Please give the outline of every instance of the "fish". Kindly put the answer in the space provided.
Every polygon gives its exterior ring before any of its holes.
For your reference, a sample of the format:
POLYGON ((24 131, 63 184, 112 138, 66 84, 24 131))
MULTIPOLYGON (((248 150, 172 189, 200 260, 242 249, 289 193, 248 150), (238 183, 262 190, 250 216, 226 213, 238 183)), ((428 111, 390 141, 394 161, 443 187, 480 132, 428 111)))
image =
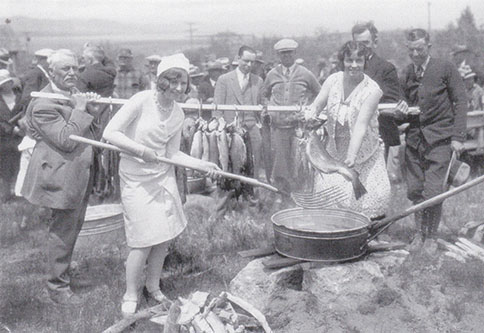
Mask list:
POLYGON ((202 139, 203 133, 200 127, 194 134, 191 146, 190 153, 191 156, 196 158, 201 159, 203 152, 203 137, 202 139))
POLYGON ((211 131, 213 132, 207 133, 209 144, 209 161, 218 165, 219 165, 219 153, 217 139, 217 132, 215 131, 211 131))
POLYGON ((202 155, 201 159, 204 161, 208 161, 209 159, 209 154, 210 150, 208 134, 206 131, 202 131, 202 149, 203 147, 202 155))
POLYGON ((355 196, 357 200, 367 193, 366 189, 359 179, 359 175, 357 171, 351 168, 349 168, 341 162, 336 160, 330 156, 326 149, 328 138, 327 130, 322 126, 323 134, 323 140, 321 141, 316 129, 309 131, 308 136, 308 142, 306 148, 306 154, 311 165, 319 171, 326 174, 337 173, 341 174, 346 179, 351 182, 355 196))
POLYGON ((228 171, 229 161, 229 146, 227 133, 224 127, 221 131, 217 131, 216 133, 217 139, 217 146, 219 154, 219 164, 223 171, 228 171))
POLYGON ((247 148, 241 135, 234 131, 231 135, 232 138, 230 146, 230 159, 232 162, 232 172, 237 173, 235 174, 240 174, 242 169, 246 162, 247 158, 247 148))

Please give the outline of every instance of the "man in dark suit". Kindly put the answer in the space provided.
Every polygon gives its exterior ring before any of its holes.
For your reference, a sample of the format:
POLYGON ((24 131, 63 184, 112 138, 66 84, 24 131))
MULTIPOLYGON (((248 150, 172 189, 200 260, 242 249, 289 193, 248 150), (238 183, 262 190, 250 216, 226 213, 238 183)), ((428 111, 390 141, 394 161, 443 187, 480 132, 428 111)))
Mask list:
MULTIPOLYGON (((93 93, 86 94, 74 94, 69 101, 41 98, 32 100, 27 109, 25 120, 29 135, 37 141, 29 164, 21 193, 31 203, 41 206, 51 208, 52 214, 49 223, 48 253, 49 273, 47 285, 50 298, 55 302, 62 305, 80 305, 81 299, 71 291, 68 272, 76 240, 83 223, 92 182, 90 169, 92 162, 92 148, 86 144, 77 143, 69 139, 70 134, 92 138, 91 125, 98 112, 89 102, 89 98, 99 96, 93 93)), ((75 54, 68 50, 58 50, 49 57, 49 73, 52 81, 41 91, 49 93, 56 93, 68 96, 75 88, 78 76, 78 62, 75 54)))
MULTIPOLYGON (((214 93, 214 103, 218 104, 233 105, 257 105, 261 103, 261 91, 263 82, 261 78, 255 74, 251 73, 251 69, 256 59, 256 51, 248 46, 241 46, 237 55, 239 56, 238 65, 234 70, 222 75, 218 78, 214 93)), ((258 117, 255 112, 240 112, 237 116, 242 126, 248 131, 253 155, 254 168, 254 172, 256 179, 259 175, 261 164, 261 155, 262 139, 260 130, 258 117)), ((234 195, 233 190, 227 195, 219 192, 220 199, 217 205, 217 216, 221 217, 225 211, 227 200, 234 195)), ((236 111, 223 112, 223 117, 227 123, 233 122, 237 113, 236 111)), ((253 174, 247 175, 253 177, 253 174)))
MULTIPOLYGON (((375 51, 378 45, 378 31, 372 22, 367 22, 354 25, 352 29, 353 40, 364 43, 371 51, 369 58, 366 63, 365 72, 370 78, 377 82, 383 92, 380 103, 396 103, 401 99, 399 81, 396 69, 394 65, 378 56, 375 51)), ((400 146, 400 137, 398 128, 392 116, 382 115, 378 116, 379 126, 379 132, 385 146, 385 159, 387 159, 390 146, 400 146)))
MULTIPOLYGON (((452 63, 440 59, 432 58, 429 53, 431 46, 429 34, 424 29, 412 29, 407 35, 407 47, 412 63, 406 69, 402 82, 402 89, 406 102, 402 101, 397 106, 397 112, 409 125, 406 131, 406 142, 405 159, 407 170, 407 196, 415 204, 431 198, 443 192, 446 172, 450 163, 452 152, 459 154, 464 148, 463 143, 466 136, 466 94, 463 82, 456 67, 452 63), (411 114, 408 110, 408 106, 419 106, 420 114, 411 114)), ((426 238, 434 237, 440 222, 442 210, 442 202, 415 214, 416 223, 421 226, 422 239, 417 238, 416 243, 421 244, 426 238)))
MULTIPOLYGON (((208 75, 203 78, 199 85, 198 90, 199 99, 201 99, 203 103, 214 103, 214 97, 215 87, 218 79, 225 71, 221 62, 217 61, 210 61, 207 66, 208 75)), ((212 112, 208 110, 204 110, 202 113, 202 118, 209 121, 212 116, 212 112)))
POLYGON ((51 49, 40 49, 34 53, 35 58, 34 61, 35 67, 33 67, 20 77, 23 86, 22 93, 19 104, 24 111, 27 107, 27 106, 31 99, 30 94, 34 91, 39 91, 43 89, 49 83, 49 79, 47 59, 54 51, 51 49))

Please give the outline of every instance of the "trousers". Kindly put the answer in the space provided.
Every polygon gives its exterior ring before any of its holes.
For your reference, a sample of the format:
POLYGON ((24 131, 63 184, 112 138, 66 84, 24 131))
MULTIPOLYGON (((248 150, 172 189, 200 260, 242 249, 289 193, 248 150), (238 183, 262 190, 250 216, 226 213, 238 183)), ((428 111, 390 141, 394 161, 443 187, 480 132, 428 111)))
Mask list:
MULTIPOLYGON (((407 171, 406 175, 407 187, 407 197, 415 204, 422 202, 442 193, 444 190, 444 180, 450 161, 452 153, 450 143, 446 141, 435 145, 429 145, 424 140, 415 148, 407 144, 405 150, 405 159, 407 171)), ((442 202, 423 210, 419 213, 415 215, 416 222, 421 225, 422 235, 425 237, 433 236, 436 232, 440 223, 442 212, 442 202)))
POLYGON ((83 224, 90 194, 92 190, 93 182, 92 171, 91 176, 84 196, 76 209, 51 209, 52 213, 49 221, 48 234, 48 254, 49 276, 47 283, 49 289, 55 291, 59 291, 70 288, 70 278, 68 272, 71 261, 74 248, 76 241, 83 224))

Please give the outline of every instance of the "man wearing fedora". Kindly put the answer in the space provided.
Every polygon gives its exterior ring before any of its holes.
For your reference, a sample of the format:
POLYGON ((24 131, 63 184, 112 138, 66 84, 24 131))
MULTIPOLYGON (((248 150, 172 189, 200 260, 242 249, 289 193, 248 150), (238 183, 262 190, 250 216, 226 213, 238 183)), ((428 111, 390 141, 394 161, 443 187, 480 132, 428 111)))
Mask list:
MULTIPOLYGON (((406 100, 398 103, 396 116, 409 123, 406 133, 406 142, 405 159, 407 170, 407 196, 415 204, 422 202, 442 193, 448 185, 444 182, 453 152, 457 155, 465 149, 463 143, 466 138, 466 121, 467 105, 465 88, 456 66, 447 61, 431 57, 430 52, 431 45, 429 33, 422 29, 411 29, 407 35, 407 47, 412 64, 408 65, 402 80, 403 93, 406 100), (417 114, 409 112, 408 106, 418 106, 420 112, 417 114)), ((426 239, 435 237, 440 222, 442 211, 442 203, 440 203, 415 213, 416 224, 421 226, 421 238, 417 237, 414 243, 416 247, 422 244, 426 239)))
POLYGON ((146 65, 148 70, 145 74, 144 76, 145 78, 145 82, 149 82, 149 85, 144 88, 149 89, 155 89, 156 87, 156 75, 158 66, 161 61, 161 56, 155 54, 149 56, 145 58, 147 61, 147 65, 146 65))
MULTIPOLYGON (((263 97, 269 105, 292 106, 305 105, 311 103, 319 92, 321 87, 313 73, 303 66, 296 63, 296 50, 298 46, 297 42, 291 39, 283 39, 274 44, 274 49, 279 57, 280 63, 268 73, 263 85, 263 97)), ((294 176, 294 153, 291 144, 295 135, 295 130, 298 120, 296 113, 280 112, 271 112, 270 117, 272 136, 273 160, 271 170, 271 177, 277 187, 289 193, 297 186, 297 182, 294 176)))

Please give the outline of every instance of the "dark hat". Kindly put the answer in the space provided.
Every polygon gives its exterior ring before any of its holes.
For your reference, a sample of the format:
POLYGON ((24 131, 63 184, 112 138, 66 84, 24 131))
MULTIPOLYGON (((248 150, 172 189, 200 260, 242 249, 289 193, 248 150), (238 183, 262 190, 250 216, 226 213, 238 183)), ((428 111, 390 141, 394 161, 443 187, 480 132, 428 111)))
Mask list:
POLYGON ((468 179, 470 174, 470 167, 468 164, 457 159, 455 152, 453 152, 446 174, 444 178, 444 189, 451 185, 455 187, 460 186, 465 183, 468 179))
POLYGON ((471 50, 466 46, 468 45, 462 44, 457 44, 459 45, 455 45, 452 49, 451 55, 453 55, 464 52, 471 52, 471 50))

